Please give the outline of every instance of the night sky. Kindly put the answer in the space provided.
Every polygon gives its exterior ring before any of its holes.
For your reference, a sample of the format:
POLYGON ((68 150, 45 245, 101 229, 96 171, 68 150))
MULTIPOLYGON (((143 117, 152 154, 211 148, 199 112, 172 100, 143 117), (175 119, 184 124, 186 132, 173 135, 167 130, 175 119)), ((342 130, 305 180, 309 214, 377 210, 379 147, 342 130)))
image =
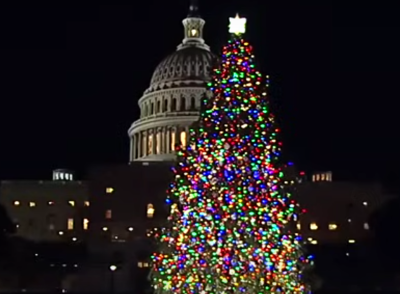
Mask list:
MULTIPOLYGON (((1 7, 0 18, 1 23, 0 68, 2 72, 0 129, 0 179, 50 179, 52 169, 60 167, 73 169, 83 176, 86 169, 92 165, 122 163, 128 162, 129 146, 127 129, 138 116, 137 101, 148 86, 154 69, 165 56, 173 51, 183 38, 182 20, 188 12, 188 0, 172 1, 149 0, 134 2, 130 5, 109 5, 29 6, 1 7)), ((271 75, 271 96, 273 107, 283 131, 285 157, 307 171, 332 170, 335 178, 396 180, 399 175, 399 133, 396 122, 400 120, 398 111, 400 67, 399 24, 394 22, 396 9, 360 6, 333 7, 329 1, 320 1, 200 0, 200 13, 206 21, 205 39, 215 53, 220 54, 221 48, 229 36, 227 32, 228 18, 238 12, 249 19, 247 38, 253 45, 258 65, 263 74, 271 75)))

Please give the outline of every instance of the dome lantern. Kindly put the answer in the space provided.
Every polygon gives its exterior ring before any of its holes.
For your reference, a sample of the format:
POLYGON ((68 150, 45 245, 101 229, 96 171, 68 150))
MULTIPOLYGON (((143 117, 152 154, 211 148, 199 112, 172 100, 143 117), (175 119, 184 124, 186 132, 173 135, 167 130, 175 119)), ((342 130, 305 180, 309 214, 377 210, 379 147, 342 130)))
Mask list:
POLYGON ((184 28, 184 38, 182 42, 183 43, 178 46, 178 50, 183 49, 189 46, 199 47, 203 49, 209 50, 209 46, 205 44, 203 37, 203 29, 205 22, 201 17, 198 12, 198 5, 197 0, 191 0, 188 16, 182 21, 184 28))

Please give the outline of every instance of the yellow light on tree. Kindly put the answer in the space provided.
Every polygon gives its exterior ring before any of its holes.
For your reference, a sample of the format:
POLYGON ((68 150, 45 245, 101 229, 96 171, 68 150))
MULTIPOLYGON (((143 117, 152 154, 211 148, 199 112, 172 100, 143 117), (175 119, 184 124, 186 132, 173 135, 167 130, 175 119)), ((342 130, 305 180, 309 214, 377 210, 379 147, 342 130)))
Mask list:
POLYGON ((247 20, 248 19, 239 17, 239 13, 238 15, 237 13, 235 18, 229 18, 229 32, 236 35, 244 34, 246 31, 246 24, 247 20))

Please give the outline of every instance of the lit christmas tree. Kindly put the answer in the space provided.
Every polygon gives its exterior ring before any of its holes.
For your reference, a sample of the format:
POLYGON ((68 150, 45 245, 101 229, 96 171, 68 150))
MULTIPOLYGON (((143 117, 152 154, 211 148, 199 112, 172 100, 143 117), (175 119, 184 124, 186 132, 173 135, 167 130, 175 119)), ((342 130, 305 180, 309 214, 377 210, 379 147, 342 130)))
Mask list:
POLYGON ((246 18, 230 18, 230 31, 232 38, 223 50, 222 60, 214 72, 212 81, 209 85, 209 95, 204 99, 198 124, 191 130, 191 142, 187 149, 177 147, 178 164, 175 170, 175 178, 170 188, 167 202, 171 206, 170 225, 159 234, 160 250, 153 255, 153 267, 151 276, 154 288, 159 293, 205 294, 238 293, 306 293, 311 290, 305 281, 304 273, 311 263, 310 257, 305 256, 301 248, 302 240, 292 226, 297 217, 298 206, 284 189, 282 179, 283 173, 277 166, 281 144, 278 140, 279 129, 274 125, 274 117, 270 112, 266 89, 262 84, 261 74, 255 69, 252 48, 249 43, 241 38, 245 30, 246 18))

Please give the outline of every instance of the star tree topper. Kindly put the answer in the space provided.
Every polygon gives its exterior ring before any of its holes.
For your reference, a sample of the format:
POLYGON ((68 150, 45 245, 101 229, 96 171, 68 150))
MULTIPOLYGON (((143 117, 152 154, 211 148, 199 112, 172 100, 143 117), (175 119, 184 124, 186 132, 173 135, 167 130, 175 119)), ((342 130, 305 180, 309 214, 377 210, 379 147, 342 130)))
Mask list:
POLYGON ((244 34, 246 30, 246 25, 247 19, 245 18, 240 18, 238 13, 237 13, 235 18, 229 18, 230 23, 229 26, 229 32, 236 35, 244 34))

